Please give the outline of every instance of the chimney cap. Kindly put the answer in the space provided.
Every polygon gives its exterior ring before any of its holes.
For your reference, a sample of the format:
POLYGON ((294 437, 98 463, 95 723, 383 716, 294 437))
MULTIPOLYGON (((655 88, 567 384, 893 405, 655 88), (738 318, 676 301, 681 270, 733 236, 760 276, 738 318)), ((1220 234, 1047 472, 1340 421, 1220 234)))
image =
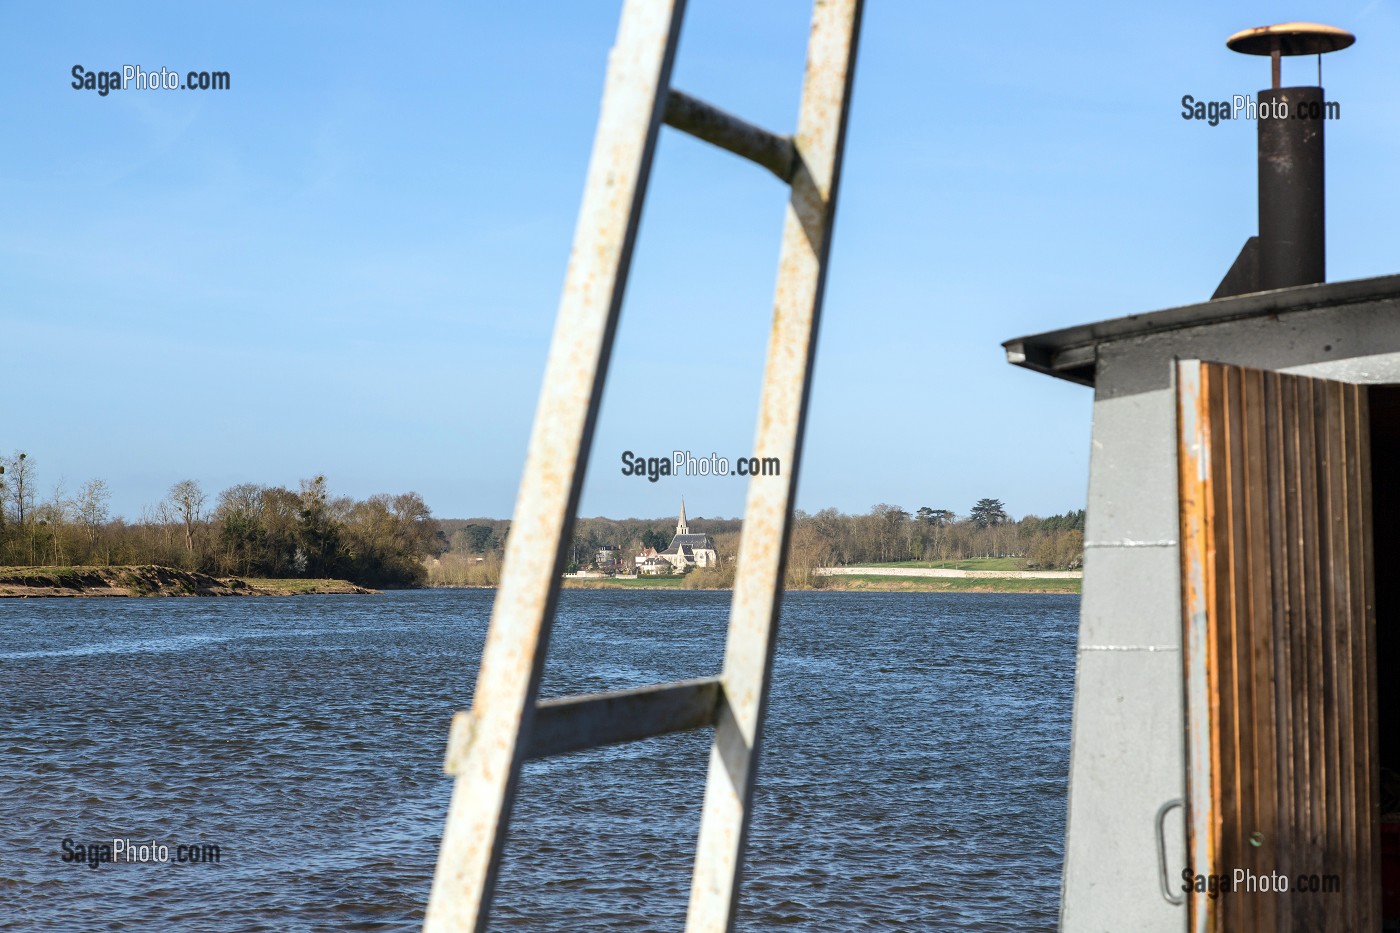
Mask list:
POLYGON ((1255 55, 1270 55, 1275 51, 1284 56, 1322 54, 1347 48, 1355 42, 1355 36, 1346 30, 1317 23, 1299 22, 1291 22, 1242 30, 1229 37, 1226 42, 1227 47, 1237 52, 1255 55))

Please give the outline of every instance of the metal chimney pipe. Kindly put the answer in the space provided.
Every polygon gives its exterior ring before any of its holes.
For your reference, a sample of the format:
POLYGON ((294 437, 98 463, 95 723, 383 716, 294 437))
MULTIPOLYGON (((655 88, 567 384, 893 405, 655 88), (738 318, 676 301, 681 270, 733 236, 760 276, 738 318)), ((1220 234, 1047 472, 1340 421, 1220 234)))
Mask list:
POLYGON ((1325 254, 1325 225, 1323 88, 1317 87, 1296 87, 1265 90, 1259 93, 1260 111, 1276 114, 1287 112, 1289 116, 1258 119, 1258 186, 1259 288, 1265 290, 1325 282, 1326 273, 1325 254), (1299 112, 1319 114, 1318 118, 1294 118, 1299 112))
POLYGON ((1227 47, 1244 54, 1267 55, 1271 60, 1272 88, 1259 92, 1258 123, 1258 234, 1255 291, 1325 282, 1324 93, 1321 86, 1281 87, 1281 56, 1314 55, 1320 55, 1351 46, 1356 38, 1347 31, 1321 24, 1296 22, 1255 28, 1236 33, 1227 40, 1227 47))

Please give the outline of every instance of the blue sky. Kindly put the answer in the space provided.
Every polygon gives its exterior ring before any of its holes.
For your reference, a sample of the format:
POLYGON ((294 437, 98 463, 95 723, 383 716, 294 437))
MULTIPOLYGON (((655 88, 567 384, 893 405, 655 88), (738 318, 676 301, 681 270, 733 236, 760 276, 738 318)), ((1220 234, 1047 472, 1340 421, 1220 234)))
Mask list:
MULTIPOLYGON (((114 510, 132 519, 185 477, 211 492, 241 481, 289 484, 321 472, 344 495, 416 489, 440 517, 510 515, 580 198, 618 1, 461 4, 0 4, 0 62, 5 145, 0 147, 1 451, 28 450, 44 491, 101 476, 112 489, 114 510), (93 93, 70 88, 72 67, 229 70, 231 90, 93 93)), ((862 511, 879 502, 965 511, 980 496, 1001 497, 1016 516, 1081 508, 1086 494, 1091 392, 1007 366, 999 342, 1022 334, 1206 299, 1255 225, 1254 124, 1183 121, 1181 95, 1218 100, 1266 86, 1267 61, 1226 51, 1224 37, 1241 28, 1289 19, 1316 19, 1356 31, 1357 45, 1324 59, 1324 85, 1344 111, 1328 128, 1329 279, 1393 274, 1400 191, 1400 9, 1380 0, 1283 9, 1276 4, 943 4, 868 0, 798 506, 862 511)), ((581 513, 619 517, 669 515, 683 493, 692 515, 739 515, 745 495, 741 479, 634 480, 620 475, 620 451, 738 455, 752 446, 785 192, 763 169, 663 130, 581 513)), ((693 0, 688 11, 674 85, 781 132, 795 121, 809 11, 806 0, 693 0)), ((1313 83, 1314 60, 1286 60, 1285 84, 1313 83)))

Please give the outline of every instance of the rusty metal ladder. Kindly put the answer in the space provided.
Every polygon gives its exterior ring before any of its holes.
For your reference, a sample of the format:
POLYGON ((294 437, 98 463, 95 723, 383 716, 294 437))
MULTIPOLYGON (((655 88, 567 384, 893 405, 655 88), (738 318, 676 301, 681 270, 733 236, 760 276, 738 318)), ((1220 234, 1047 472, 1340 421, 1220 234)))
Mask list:
POLYGON ((727 931, 733 927, 767 700, 784 570, 857 46, 862 0, 815 0, 797 132, 791 137, 776 135, 669 88, 686 0, 624 0, 561 301, 472 706, 453 718, 445 768, 456 779, 423 929, 429 933, 485 930, 522 763, 526 760, 707 726, 714 729, 686 930, 727 931), (758 163, 790 185, 754 455, 780 458, 783 474, 750 479, 722 673, 716 677, 618 692, 536 702, 559 592, 565 551, 579 499, 659 129, 662 122, 758 163))

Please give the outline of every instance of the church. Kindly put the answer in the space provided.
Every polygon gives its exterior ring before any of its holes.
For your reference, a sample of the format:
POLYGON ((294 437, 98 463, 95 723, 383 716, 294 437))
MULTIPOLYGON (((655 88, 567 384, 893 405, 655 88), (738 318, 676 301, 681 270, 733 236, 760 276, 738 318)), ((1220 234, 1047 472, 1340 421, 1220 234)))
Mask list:
POLYGON ((713 540, 709 534, 691 534, 687 523, 684 500, 682 497, 678 522, 674 537, 666 549, 660 552, 657 556, 671 564, 674 572, 683 572, 693 567, 707 568, 719 564, 713 540))

